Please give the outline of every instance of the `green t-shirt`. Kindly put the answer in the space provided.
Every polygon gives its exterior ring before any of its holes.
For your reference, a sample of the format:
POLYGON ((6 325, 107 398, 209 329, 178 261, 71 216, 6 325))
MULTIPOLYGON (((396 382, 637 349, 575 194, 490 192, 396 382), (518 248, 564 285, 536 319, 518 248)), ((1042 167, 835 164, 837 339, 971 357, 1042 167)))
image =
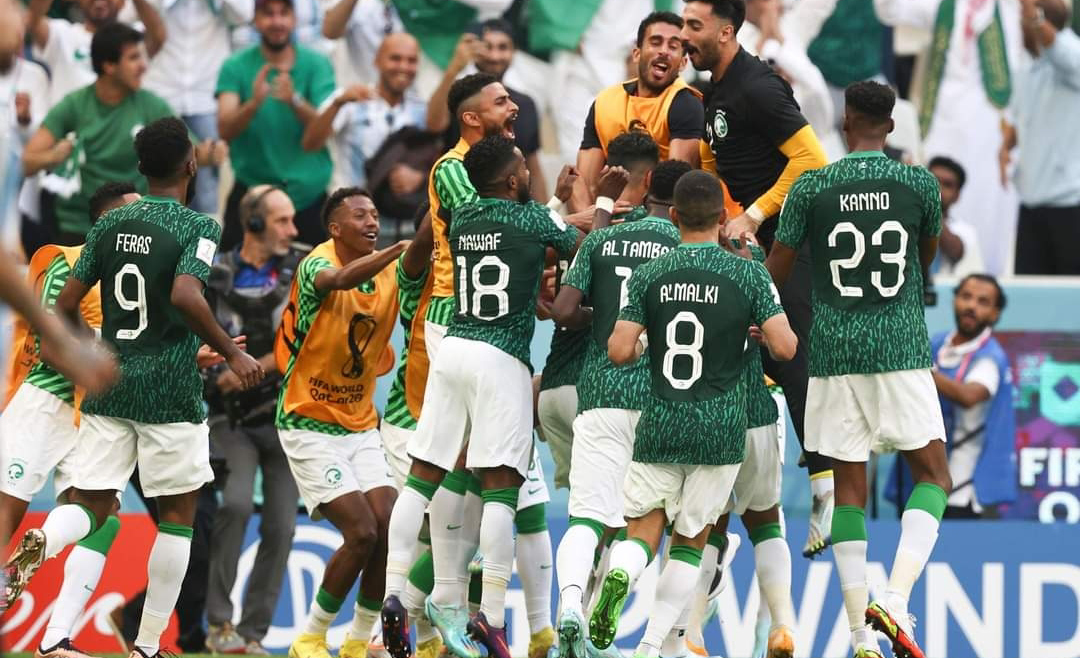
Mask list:
POLYGON ((87 397, 82 406, 83 413, 124 418, 144 423, 202 422, 205 418, 202 396, 203 383, 196 366, 196 353, 201 342, 170 301, 174 278, 187 274, 206 282, 220 237, 220 227, 213 219, 184 207, 173 199, 148 196, 104 214, 92 228, 71 276, 89 286, 101 281, 102 337, 117 354, 121 376, 115 387, 98 397, 87 397))
MULTIPOLYGON (((31 368, 24 381, 54 395, 69 404, 74 404, 74 384, 43 361, 39 359, 31 368)), ((41 302, 43 307, 49 310, 53 307, 71 272, 66 259, 63 255, 58 255, 47 266, 43 275, 43 286, 41 292, 41 302)), ((35 342, 35 352, 40 354, 40 337, 35 342)))
POLYGON ((134 135, 144 126, 160 118, 175 114, 165 101, 151 92, 140 89, 127 96, 117 105, 108 105, 100 101, 92 84, 68 94, 48 112, 42 124, 58 141, 73 132, 75 137, 74 149, 69 159, 54 169, 52 173, 68 181, 60 185, 73 193, 69 196, 58 194, 54 205, 60 230, 84 235, 89 229, 89 197, 102 185, 108 182, 132 182, 141 193, 146 191, 146 181, 138 171, 138 159, 133 146, 134 135))
MULTIPOLYGON (((268 183, 283 186, 298 210, 308 208, 325 192, 330 180, 332 165, 328 149, 324 147, 315 151, 305 151, 300 145, 305 128, 287 102, 268 97, 259 108, 246 129, 230 141, 230 158, 237 180, 247 186, 268 183)), ((332 65, 327 57, 297 44, 295 61, 290 73, 296 93, 316 108, 336 89, 332 65)), ((215 94, 230 92, 238 94, 241 103, 251 99, 254 80, 265 62, 259 46, 255 45, 235 53, 226 60, 220 70, 215 94)), ((270 83, 278 72, 272 69, 266 77, 270 83)))
POLYGON ((858 152, 818 170, 803 173, 792 186, 782 211, 775 239, 797 250, 807 240, 811 249, 813 321, 810 338, 810 377, 820 377, 850 374, 866 374, 932 367, 932 363, 923 305, 923 279, 919 253, 919 240, 941 234, 941 207, 938 180, 925 169, 893 161, 880 152, 858 152))
MULTIPOLYGON (((553 334, 548 356, 543 369, 540 389, 547 390, 566 385, 577 385, 581 376, 586 357, 591 329, 587 327, 578 329, 572 329, 556 326, 553 334)), ((649 215, 645 206, 638 206, 625 213, 614 215, 613 220, 633 221, 649 215)), ((569 260, 559 259, 556 269, 556 296, 570 267, 569 260)))
POLYGON ((629 281, 628 302, 620 311, 619 319, 643 325, 647 333, 652 395, 647 400, 637 427, 633 460, 642 463, 674 463, 692 465, 720 465, 740 463, 744 457, 747 420, 745 361, 749 325, 760 325, 773 316, 783 312, 774 286, 763 264, 725 252, 717 243, 685 244, 637 268, 629 281))
MULTIPOLYGON (((747 346, 746 357, 747 415, 747 427, 751 429, 775 424, 779 416, 777 405, 764 380, 764 373, 760 346, 755 341, 750 341, 747 346)), ((757 245, 750 245, 749 248, 755 260, 763 263, 765 259, 765 251, 757 245)))
POLYGON ((413 416, 408 407, 406 393, 406 374, 412 337, 411 332, 413 322, 427 281, 428 271, 424 272, 415 280, 409 278, 403 267, 404 253, 398 260, 396 275, 398 287, 399 315, 404 335, 403 345, 399 359, 399 365, 387 397, 383 421, 397 427, 412 430, 416 428, 418 419, 413 416))
POLYGON ((567 276, 565 284, 581 291, 592 301, 593 315, 585 362, 578 385, 578 413, 595 408, 642 409, 649 395, 649 364, 647 355, 629 365, 617 366, 607 356, 607 344, 620 311, 628 302, 628 283, 636 268, 668 252, 679 244, 679 231, 670 220, 652 217, 629 221, 592 232, 585 238, 567 276))
POLYGON ((520 203, 502 199, 480 198, 474 203, 465 205, 454 212, 449 234, 450 249, 454 265, 454 281, 457 312, 448 328, 447 336, 486 342, 521 360, 531 371, 530 344, 535 326, 535 304, 544 268, 545 248, 551 246, 561 258, 573 254, 578 235, 577 229, 565 223, 557 213, 536 202, 520 203))

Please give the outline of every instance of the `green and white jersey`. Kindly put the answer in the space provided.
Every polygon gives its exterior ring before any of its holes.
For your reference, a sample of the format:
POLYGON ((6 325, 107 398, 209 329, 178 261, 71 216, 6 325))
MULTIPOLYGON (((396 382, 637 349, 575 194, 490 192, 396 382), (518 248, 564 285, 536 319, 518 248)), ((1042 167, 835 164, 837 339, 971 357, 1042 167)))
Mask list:
POLYGON ((121 378, 107 393, 83 401, 83 413, 124 418, 143 423, 201 422, 206 418, 202 401, 203 385, 194 360, 201 341, 189 328, 178 310, 171 303, 172 284, 177 275, 191 275, 206 283, 222 229, 215 221, 168 198, 145 196, 140 200, 106 213, 91 229, 71 276, 89 286, 101 281, 102 337, 118 355, 121 378))
POLYGON ((621 309, 628 301, 628 284, 635 270, 643 264, 668 252, 679 244, 679 231, 670 220, 652 217, 629 221, 592 232, 584 240, 566 278, 565 284, 583 292, 592 302, 593 316, 585 363, 578 384, 578 413, 595 408, 642 409, 649 394, 649 365, 647 355, 629 365, 617 366, 607 357, 607 343, 621 309))
POLYGON ((417 279, 410 279, 403 266, 405 255, 403 254, 398 260, 395 272, 398 288, 399 318, 403 333, 403 344, 399 359, 399 364, 387 398, 382 421, 401 428, 415 431, 418 421, 409 410, 406 392, 410 353, 413 338, 412 334, 413 324, 424 293, 429 271, 425 270, 417 279))
POLYGON ((644 325, 647 333, 652 395, 647 400, 637 427, 633 460, 643 463, 674 463, 692 465, 721 465, 741 463, 744 455, 747 418, 745 359, 749 325, 760 324, 782 312, 775 288, 763 264, 728 253, 715 243, 685 244, 639 267, 630 279, 627 304, 621 310, 618 318, 644 325))
POLYGON ((503 199, 482 198, 455 211, 450 229, 450 249, 454 267, 454 281, 457 310, 446 335, 489 343, 519 359, 531 369, 530 344, 535 326, 535 304, 544 268, 545 248, 551 246, 562 259, 573 254, 578 235, 577 228, 566 224, 559 214, 536 202, 520 203, 503 199))
MULTIPOLYGON (((761 347, 754 341, 750 341, 747 347, 746 360, 747 410, 747 427, 751 429, 775 424, 779 417, 777 405, 768 387, 765 383, 761 351, 761 347)), ((765 252, 760 246, 750 244, 749 248, 754 259, 759 262, 765 262, 765 252)))
MULTIPOLYGON (((69 404, 73 405, 75 397, 75 385, 43 361, 39 359, 31 368, 23 381, 54 395, 69 404)), ((71 269, 63 255, 58 255, 46 267, 43 277, 43 284, 41 292, 41 303, 44 308, 50 309, 54 306, 59 295, 71 273, 71 269)), ((35 339, 35 351, 40 353, 40 337, 35 339)))
POLYGON ((775 240, 796 249, 809 240, 812 261, 813 319, 810 340, 810 376, 820 377, 850 374, 866 374, 932 367, 932 362, 923 306, 923 279, 919 256, 919 240, 941 234, 941 203, 937 179, 924 168, 897 163, 879 152, 857 152, 821 169, 803 173, 791 188, 782 212, 775 240))
MULTIPOLYGON (((568 385, 577 386, 583 367, 590 331, 588 327, 572 329, 555 325, 548 355, 542 370, 540 389, 546 390, 568 385)), ((555 296, 557 296, 570 267, 570 259, 561 257, 556 264, 555 296)))
MULTIPOLYGON (((586 357, 590 333, 590 328, 570 329, 556 326, 553 334, 548 356, 543 369, 540 389, 546 390, 566 385, 577 385, 581 376, 586 357)), ((627 212, 615 215, 612 220, 633 221, 649 215, 645 206, 637 206, 627 212)), ((557 263, 555 291, 557 295, 570 267, 570 260, 561 258, 557 263)))

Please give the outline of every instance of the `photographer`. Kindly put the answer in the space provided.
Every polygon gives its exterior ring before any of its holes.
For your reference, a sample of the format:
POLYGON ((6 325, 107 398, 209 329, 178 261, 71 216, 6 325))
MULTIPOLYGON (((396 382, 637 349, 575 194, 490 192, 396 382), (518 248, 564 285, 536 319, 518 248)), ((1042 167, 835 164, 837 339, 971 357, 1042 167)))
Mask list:
POLYGON ((244 235, 240 246, 217 257, 207 284, 207 297, 218 321, 232 336, 246 334, 248 352, 259 359, 268 376, 258 387, 243 391, 235 375, 219 366, 205 371, 211 440, 215 453, 224 459, 228 472, 213 529, 207 613, 210 629, 206 647, 215 653, 259 653, 276 605, 295 527, 298 493, 274 426, 274 412, 280 379, 272 354, 273 340, 285 306, 295 269, 303 254, 291 246, 298 232, 293 222, 295 209, 286 192, 269 185, 252 186, 241 200, 239 213, 244 235), (248 581, 239 625, 232 629, 233 607, 230 599, 247 524, 254 509, 253 497, 256 467, 262 470, 263 511, 259 528, 261 541, 256 559, 261 575, 248 581))

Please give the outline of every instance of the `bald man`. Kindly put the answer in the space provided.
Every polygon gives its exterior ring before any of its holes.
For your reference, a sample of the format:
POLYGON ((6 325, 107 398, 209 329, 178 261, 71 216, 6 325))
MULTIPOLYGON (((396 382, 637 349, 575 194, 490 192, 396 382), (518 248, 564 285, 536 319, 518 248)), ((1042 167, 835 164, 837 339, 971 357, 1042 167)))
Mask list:
MULTIPOLYGON (((307 150, 319 150, 333 134, 343 154, 339 165, 340 185, 370 187, 365 171, 365 163, 374 156, 389 136, 406 127, 424 127, 426 123, 426 104, 411 88, 416 77, 419 58, 419 47, 415 38, 406 32, 388 34, 381 43, 375 58, 378 81, 374 87, 359 84, 337 90, 320 106, 318 117, 307 125, 301 145, 307 150)), ((389 182, 395 194, 399 196, 420 191, 427 181, 427 172, 400 163, 389 174, 389 182)))
POLYGON ((293 221, 297 212, 287 193, 271 185, 257 185, 249 188, 239 203, 239 219, 244 232, 240 246, 216 255, 205 293, 218 322, 232 336, 247 335, 247 351, 257 358, 268 375, 258 387, 241 391, 237 377, 227 369, 216 366, 206 371, 209 433, 214 454, 224 461, 229 474, 221 493, 221 503, 214 518, 210 543, 206 611, 209 628, 205 647, 215 654, 256 653, 270 626, 284 576, 294 532, 298 491, 275 428, 273 414, 281 381, 273 355, 274 336, 288 302, 293 276, 306 250, 292 247, 299 232, 293 221), (259 529, 260 542, 256 558, 261 577, 248 579, 238 626, 233 627, 234 607, 231 598, 248 523, 254 510, 253 493, 257 468, 262 474, 263 501, 259 529))

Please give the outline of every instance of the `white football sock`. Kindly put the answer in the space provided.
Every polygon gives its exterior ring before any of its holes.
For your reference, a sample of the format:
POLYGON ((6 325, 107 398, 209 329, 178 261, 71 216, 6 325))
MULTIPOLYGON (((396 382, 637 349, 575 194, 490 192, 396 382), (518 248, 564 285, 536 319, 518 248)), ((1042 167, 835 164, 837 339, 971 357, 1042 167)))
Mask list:
POLYGON ((373 629, 380 614, 380 610, 370 610, 362 606, 358 603, 354 603, 354 611, 349 634, 351 639, 356 640, 368 641, 372 634, 373 629))
POLYGON ((688 605, 693 592, 697 586, 700 573, 700 566, 690 564, 680 559, 669 559, 664 567, 657 584, 656 596, 645 631, 635 654, 654 658, 660 655, 664 639, 688 605))
POLYGON ((791 590, 791 557, 786 540, 780 536, 759 542, 754 546, 755 568, 762 592, 772 618, 773 624, 787 627, 793 631, 795 627, 795 618, 791 590))
POLYGON ((819 499, 825 496, 830 492, 834 490, 834 479, 832 469, 812 475, 810 478, 810 484, 813 497, 819 499))
MULTIPOLYGON (((323 636, 325 637, 330 625, 338 615, 339 609, 333 610, 329 610, 321 604, 319 598, 320 594, 317 594, 312 601, 305 627, 305 633, 323 636)), ((362 637, 356 639, 368 639, 362 637)))
POLYGON ((702 552, 702 561, 699 574, 698 584, 688 609, 687 630, 686 639, 691 641, 698 647, 704 647, 703 629, 704 623, 704 616, 707 610, 708 602, 707 595, 713 579, 718 568, 719 554, 719 548, 711 544, 706 544, 702 552))
POLYGON ((886 592, 886 603, 892 613, 907 614, 908 597, 916 581, 922 572, 931 554, 937 539, 940 523, 933 515, 919 508, 912 508, 904 511, 902 517, 902 530, 886 592))
POLYGON ((480 540, 480 547, 484 557, 483 574, 482 578, 483 590, 480 609, 492 627, 501 628, 505 626, 505 606, 506 590, 511 577, 515 548, 513 540, 515 509, 501 502, 484 502, 480 540))
POLYGON ((73 637, 75 624, 97 586, 104 568, 106 556, 97 551, 76 545, 68 556, 64 568, 64 579, 40 646, 46 649, 53 647, 63 639, 73 637))
POLYGON ((159 524, 159 530, 148 560, 148 580, 143 611, 135 644, 146 656, 154 656, 160 648, 160 639, 166 628, 177 601, 190 557, 191 537, 164 531, 160 529, 164 524, 159 524))
POLYGON ((94 528, 89 511, 81 505, 73 504, 66 504, 54 508, 47 516, 41 528, 46 537, 45 554, 46 559, 56 556, 68 546, 77 542, 88 536, 94 528))
POLYGON ((687 629, 693 600, 685 606, 682 612, 664 639, 659 653, 666 658, 681 658, 687 654, 687 629))
MULTIPOLYGON (((631 589, 650 562, 650 555, 642 543, 632 540, 624 540, 615 544, 611 550, 608 567, 608 572, 617 568, 622 569, 628 574, 631 589)), ((602 589, 598 584, 597 591, 602 589)))
POLYGON ((461 565, 457 571, 458 583, 458 590, 467 601, 471 574, 468 569, 469 564, 475 556, 479 548, 480 530, 484 503, 481 496, 468 489, 464 497, 462 530, 459 539, 459 560, 461 565))
POLYGON ((866 580, 866 560, 867 542, 863 540, 839 542, 833 545, 833 552, 847 615, 852 636, 853 648, 869 644, 873 641, 866 627, 865 614, 868 605, 868 586, 866 580))
POLYGON ((468 581, 465 575, 468 558, 462 556, 461 538, 464 521, 464 509, 465 497, 443 486, 439 488, 432 500, 429 510, 431 545, 434 569, 434 588, 431 595, 432 602, 441 605, 461 605, 465 600, 467 588, 463 591, 462 583, 468 581))
POLYGON ((583 595, 593 567, 593 560, 599 540, 593 529, 583 524, 572 524, 565 532, 558 547, 556 555, 556 567, 562 610, 583 613, 583 595))
POLYGON ((388 548, 386 574, 385 596, 395 595, 400 596, 404 589, 412 563, 410 559, 414 553, 420 531, 429 502, 423 494, 409 486, 404 486, 394 505, 388 528, 388 548))
POLYGON ((517 539, 516 561, 518 573, 524 592, 530 630, 533 634, 552 626, 551 620, 552 554, 551 539, 548 530, 535 533, 518 534, 517 539))

